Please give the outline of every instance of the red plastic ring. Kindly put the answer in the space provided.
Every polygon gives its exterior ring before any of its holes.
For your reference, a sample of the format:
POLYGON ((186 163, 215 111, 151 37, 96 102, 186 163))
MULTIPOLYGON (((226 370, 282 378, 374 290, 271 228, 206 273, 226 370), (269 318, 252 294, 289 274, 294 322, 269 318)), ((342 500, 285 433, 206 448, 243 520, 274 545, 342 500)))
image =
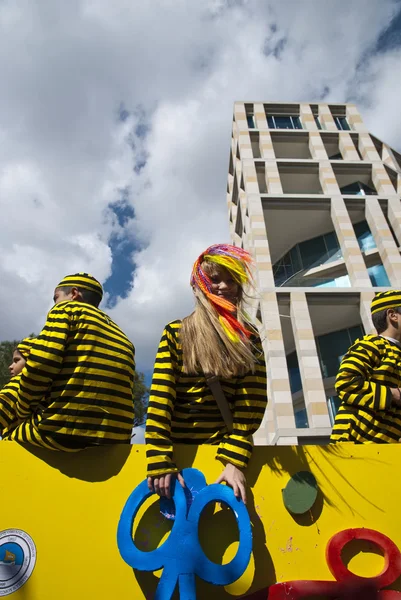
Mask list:
POLYGON ((344 581, 353 579, 358 580, 369 580, 374 581, 378 590, 391 584, 401 575, 401 554, 398 548, 392 540, 383 534, 371 529, 359 528, 355 529, 348 529, 335 534, 330 540, 326 549, 326 557, 327 563, 331 572, 337 581, 344 581), (374 577, 368 578, 359 576, 351 572, 344 564, 342 560, 341 553, 345 545, 354 540, 360 540, 372 542, 376 545, 383 551, 385 563, 382 572, 374 577))

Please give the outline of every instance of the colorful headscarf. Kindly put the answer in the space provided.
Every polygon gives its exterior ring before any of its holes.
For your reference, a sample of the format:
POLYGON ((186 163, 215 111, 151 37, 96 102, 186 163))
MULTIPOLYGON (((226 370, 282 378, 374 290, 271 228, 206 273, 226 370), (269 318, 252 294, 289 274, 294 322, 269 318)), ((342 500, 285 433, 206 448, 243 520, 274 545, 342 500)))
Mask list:
POLYGON ((73 275, 67 275, 55 288, 66 287, 77 287, 85 289, 95 293, 99 295, 101 300, 103 296, 103 289, 101 285, 92 275, 85 273, 81 272, 73 275))
POLYGON ((253 261, 251 255, 246 251, 233 245, 225 244, 216 244, 207 248, 198 258, 195 262, 193 268, 190 282, 192 287, 200 290, 212 304, 218 313, 220 323, 224 331, 230 340, 237 342, 245 338, 250 337, 251 332, 242 325, 236 317, 237 307, 229 301, 212 293, 212 281, 201 267, 204 261, 215 264, 226 269, 230 272, 235 281, 242 287, 251 282, 252 278, 250 267, 253 261))
POLYGON ((22 356, 25 360, 27 359, 30 353, 33 343, 34 342, 36 338, 25 338, 17 345, 16 349, 22 356))
POLYGON ((392 308, 396 308, 401 307, 401 290, 389 290, 391 291, 381 292, 377 293, 373 299, 371 305, 371 313, 374 314, 383 310, 392 308))

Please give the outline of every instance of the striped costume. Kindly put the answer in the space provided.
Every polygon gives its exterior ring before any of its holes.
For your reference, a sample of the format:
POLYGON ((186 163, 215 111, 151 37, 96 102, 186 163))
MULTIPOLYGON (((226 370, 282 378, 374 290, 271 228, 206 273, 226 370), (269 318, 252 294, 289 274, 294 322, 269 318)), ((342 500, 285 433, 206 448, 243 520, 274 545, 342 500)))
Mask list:
POLYGON ((7 439, 63 450, 76 450, 87 446, 115 443, 129 443, 134 419, 133 390, 134 364, 134 347, 121 330, 105 313, 89 304, 76 301, 65 301, 57 304, 50 311, 44 328, 34 343, 26 365, 20 376, 16 408, 21 424, 3 437, 7 439))
POLYGON ((241 468, 245 468, 252 453, 252 442, 250 437, 259 427, 263 417, 267 403, 266 384, 266 370, 263 349, 259 338, 253 338, 253 342, 258 351, 257 361, 255 373, 227 380, 221 379, 222 388, 233 412, 234 424, 232 433, 228 434, 218 406, 202 375, 187 375, 182 373, 182 352, 179 336, 182 322, 178 320, 167 325, 164 330, 156 357, 147 416, 146 433, 148 476, 159 476, 166 473, 178 471, 173 458, 173 443, 200 444, 218 444, 217 457, 223 461, 227 461, 241 468))
POLYGON ((386 443, 397 442, 401 436, 401 409, 392 404, 392 395, 389 388, 401 387, 401 348, 384 337, 373 335, 367 335, 354 343, 342 360, 336 382, 336 390, 342 403, 336 417, 331 438, 331 442, 367 442, 386 443))
POLYGON ((0 435, 3 437, 13 428, 18 424, 18 418, 16 412, 16 406, 18 399, 19 385, 21 376, 21 372, 19 374, 11 378, 9 382, 1 389, 0 394, 0 435))
MULTIPOLYGON (((11 429, 15 428, 19 421, 16 411, 16 405, 18 400, 19 386, 21 375, 20 373, 10 379, 10 381, 0 390, 0 436, 5 437, 11 429)), ((17 345, 16 350, 22 357, 26 361, 31 350, 34 338, 26 338, 17 345)))

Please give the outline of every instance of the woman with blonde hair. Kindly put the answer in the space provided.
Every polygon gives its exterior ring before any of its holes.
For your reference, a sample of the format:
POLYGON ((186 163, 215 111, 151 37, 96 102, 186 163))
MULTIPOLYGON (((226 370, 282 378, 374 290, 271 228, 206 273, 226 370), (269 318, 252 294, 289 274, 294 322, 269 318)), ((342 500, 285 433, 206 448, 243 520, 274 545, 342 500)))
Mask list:
POLYGON ((246 481, 244 472, 252 453, 252 436, 260 426, 267 404, 265 359, 259 337, 243 312, 243 298, 245 290, 251 283, 250 266, 252 262, 250 254, 242 249, 226 244, 209 246, 197 259, 192 270, 191 283, 196 303, 194 312, 182 320, 174 321, 165 326, 156 357, 148 408, 146 430, 148 488, 161 496, 171 498, 171 482, 175 476, 183 487, 185 483, 174 461, 173 443, 198 444, 218 444, 216 458, 223 462, 224 468, 217 482, 225 482, 232 487, 235 494, 246 502, 246 481))

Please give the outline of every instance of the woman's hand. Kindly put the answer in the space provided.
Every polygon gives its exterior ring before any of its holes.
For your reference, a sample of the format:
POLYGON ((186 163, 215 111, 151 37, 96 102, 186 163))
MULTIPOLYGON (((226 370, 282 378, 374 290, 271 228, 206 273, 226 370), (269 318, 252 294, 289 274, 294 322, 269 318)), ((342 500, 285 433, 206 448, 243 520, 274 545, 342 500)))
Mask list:
POLYGON ((163 495, 169 499, 171 498, 171 486, 173 481, 177 477, 178 481, 183 488, 185 488, 185 482, 181 474, 175 472, 166 474, 156 477, 148 477, 147 479, 148 489, 162 497, 163 495))
POLYGON ((230 463, 228 463, 222 473, 216 481, 215 483, 219 483, 226 482, 233 489, 234 493, 237 498, 241 498, 246 505, 246 478, 242 470, 230 463))

